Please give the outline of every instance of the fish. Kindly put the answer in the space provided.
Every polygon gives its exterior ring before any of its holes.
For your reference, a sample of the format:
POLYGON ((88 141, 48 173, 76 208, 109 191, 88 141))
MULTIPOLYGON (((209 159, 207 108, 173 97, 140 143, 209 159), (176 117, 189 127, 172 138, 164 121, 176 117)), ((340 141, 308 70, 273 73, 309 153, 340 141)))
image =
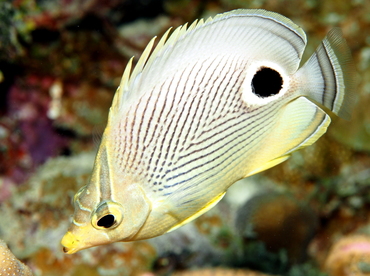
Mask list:
POLYGON ((193 220, 209 210, 221 200, 230 186, 237 181, 270 168, 288 159, 292 153, 317 141, 327 130, 333 115, 349 120, 355 100, 353 85, 353 66, 350 51, 339 27, 331 29, 311 57, 300 67, 303 53, 308 40, 303 29, 284 16, 273 12, 257 9, 241 9, 223 13, 205 20, 201 19, 178 27, 170 35, 170 28, 154 47, 155 37, 150 41, 133 69, 133 58, 129 60, 110 107, 107 124, 103 134, 89 182, 77 192, 73 199, 74 213, 69 227, 61 242, 64 252, 70 254, 86 248, 121 241, 131 241, 147 239, 165 234, 193 220))

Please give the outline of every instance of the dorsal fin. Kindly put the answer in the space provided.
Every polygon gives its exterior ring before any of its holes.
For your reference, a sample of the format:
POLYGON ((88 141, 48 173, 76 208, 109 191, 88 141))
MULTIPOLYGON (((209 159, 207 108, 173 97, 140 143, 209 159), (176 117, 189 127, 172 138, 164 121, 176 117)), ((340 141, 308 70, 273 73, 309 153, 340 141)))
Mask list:
POLYGON ((144 50, 132 73, 131 74, 132 64, 134 57, 131 57, 127 64, 120 82, 120 84, 115 94, 112 105, 110 114, 115 114, 122 105, 125 99, 127 100, 130 94, 136 93, 129 89, 129 87, 132 83, 138 76, 142 72, 144 67, 150 67, 154 60, 160 56, 164 46, 168 47, 173 45, 175 43, 179 36, 183 34, 184 32, 193 30, 197 25, 197 23, 202 21, 195 20, 187 30, 187 23, 176 28, 167 41, 167 38, 172 28, 171 26, 163 35, 153 51, 152 50, 156 36, 152 38, 144 50), (153 52, 150 54, 151 50, 153 52))
POLYGON ((137 77, 137 75, 141 73, 144 67, 144 66, 148 59, 156 38, 156 36, 152 38, 146 47, 139 59, 131 75, 130 81, 131 79, 131 81, 137 77))
POLYGON ((123 97, 123 92, 125 89, 129 80, 132 66, 133 58, 134 57, 131 57, 127 64, 120 82, 120 84, 117 89, 113 99, 111 108, 110 109, 109 117, 116 113, 121 105, 122 105, 123 97))
POLYGON ((128 76, 132 64, 129 63, 122 78, 120 86, 117 91, 112 108, 112 113, 117 114, 118 109, 134 97, 140 97, 161 82, 176 70, 180 70, 212 55, 221 56, 246 58, 252 54, 259 53, 255 58, 266 59, 273 58, 286 64, 288 72, 294 72, 298 68, 301 57, 306 44, 306 37, 302 29, 287 18, 281 15, 263 10, 234 10, 205 20, 201 19, 192 23, 188 28, 186 24, 175 29, 167 40, 171 27, 163 36, 151 54, 154 43, 154 37, 149 43, 130 76, 128 76), (277 40, 286 48, 285 54, 277 56, 271 44, 277 40), (266 51, 258 46, 258 40, 263 40, 270 48, 266 51), (258 36, 255 35, 258 28, 258 36), (257 41, 255 44, 250 41, 257 41))

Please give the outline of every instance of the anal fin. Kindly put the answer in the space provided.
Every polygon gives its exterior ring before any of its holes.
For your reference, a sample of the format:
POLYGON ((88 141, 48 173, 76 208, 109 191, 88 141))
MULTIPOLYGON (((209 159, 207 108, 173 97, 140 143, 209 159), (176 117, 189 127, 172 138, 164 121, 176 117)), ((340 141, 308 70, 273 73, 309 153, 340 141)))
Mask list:
POLYGON ((327 128, 331 121, 329 116, 319 107, 305 97, 300 97, 287 104, 282 112, 279 116, 279 119, 266 140, 264 141, 258 154, 259 158, 254 167, 246 173, 245 177, 261 172, 283 162, 288 159, 291 153, 314 143, 326 132, 327 128))
POLYGON ((264 164, 263 166, 256 169, 250 172, 246 175, 244 176, 247 177, 253 175, 268 169, 273 167, 287 160, 290 156, 291 155, 286 155, 274 159, 264 164))
MULTIPOLYGON (((280 131, 285 131, 288 135, 287 143, 290 149, 285 154, 290 154, 293 152, 311 145, 317 141, 326 131, 331 121, 330 116, 314 103, 304 97, 301 97, 288 104, 287 108, 282 117, 282 121, 285 122, 282 126, 283 129, 280 131)), ((281 137, 282 140, 285 137, 281 137)))

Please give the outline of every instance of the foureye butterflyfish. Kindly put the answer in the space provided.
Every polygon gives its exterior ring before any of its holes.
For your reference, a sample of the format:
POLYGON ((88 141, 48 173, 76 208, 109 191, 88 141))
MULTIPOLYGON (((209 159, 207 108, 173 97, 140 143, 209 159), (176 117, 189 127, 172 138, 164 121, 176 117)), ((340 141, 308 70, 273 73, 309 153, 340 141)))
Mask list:
POLYGON ((130 241, 152 238, 173 230, 200 216, 220 201, 229 187, 238 180, 267 169, 286 160, 292 152, 310 145, 325 133, 330 121, 329 113, 348 119, 353 105, 351 55, 339 28, 332 29, 305 64, 300 67, 301 58, 307 42, 305 32, 289 19, 276 13, 263 10, 236 10, 178 27, 169 36, 169 29, 154 48, 154 39, 150 41, 131 73, 132 59, 128 63, 110 109, 108 121, 95 161, 93 172, 89 183, 78 191, 73 200, 75 209, 71 225, 62 240, 65 252, 70 254, 89 247, 120 241, 130 241))

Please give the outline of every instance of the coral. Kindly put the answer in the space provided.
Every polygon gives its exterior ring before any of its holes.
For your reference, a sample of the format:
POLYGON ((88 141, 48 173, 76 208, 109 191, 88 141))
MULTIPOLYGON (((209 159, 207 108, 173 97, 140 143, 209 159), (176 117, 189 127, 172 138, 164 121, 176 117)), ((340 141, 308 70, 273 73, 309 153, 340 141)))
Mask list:
POLYGON ((333 245, 326 260, 325 265, 325 270, 332 276, 343 276, 356 275, 361 276, 370 275, 370 236, 360 235, 352 235, 346 236, 342 238, 333 245))
POLYGON ((296 263, 304 261, 306 257, 307 246, 313 237, 318 228, 318 220, 317 216, 309 206, 297 200, 293 195, 272 190, 266 190, 258 193, 250 199, 238 210, 236 219, 237 227, 241 234, 246 240, 247 244, 254 240, 262 241, 268 251, 277 253, 281 250, 285 249, 290 262, 296 263))
POLYGON ((0 240, 0 276, 32 276, 32 273, 30 269, 24 264, 17 259, 9 249, 4 241, 0 240))
MULTIPOLYGON (((60 100, 59 114, 54 121, 55 126, 64 130, 67 130, 77 137, 89 137, 97 131, 102 134, 105 126, 108 114, 109 108, 111 104, 113 94, 103 88, 97 88, 92 86, 85 82, 81 82, 79 85, 65 84, 63 86, 63 94, 60 100)), ((71 150, 74 151, 81 151, 79 150, 71 150)))
POLYGON ((175 276, 267 276, 269 275, 265 274, 248 270, 224 269, 226 268, 212 268, 214 269, 210 269, 194 270, 190 271, 176 272, 171 275, 175 276))
POLYGON ((204 7, 204 5, 201 1, 197 0, 196 1, 192 0, 165 0, 164 3, 164 8, 166 12, 176 17, 181 17, 185 22, 190 21, 192 21, 201 16, 201 13, 204 7))
POLYGON ((3 130, 3 134, 0 138, 1 144, 0 161, 1 167, 0 172, 16 183, 21 183, 25 181, 29 175, 38 166, 43 163, 49 158, 60 154, 67 145, 67 138, 60 135, 53 125, 52 121, 48 118, 47 113, 50 101, 48 95, 48 91, 54 79, 48 77, 39 77, 31 75, 23 80, 19 80, 16 84, 12 86, 9 92, 7 110, 8 108, 8 116, 0 118, 0 125, 3 130))
MULTIPOLYGON (((121 36, 114 22, 119 22, 126 10, 115 10, 114 7, 130 4, 119 1, 110 1, 104 4, 94 0, 88 1, 25 1, 21 0, 10 3, 2 1, 0 5, 0 14, 1 26, 10 26, 10 28, 0 27, 0 73, 1 77, 0 92, 0 172, 2 176, 1 199, 10 196, 8 187, 25 181, 35 169, 49 158, 60 154, 67 155, 94 148, 93 137, 102 134, 113 95, 128 59, 120 54, 120 49, 130 44, 129 39, 121 36), (116 19, 109 20, 104 16, 114 12, 116 19)), ((163 28, 163 24, 148 33, 143 32, 143 45, 163 28)), ((165 27, 170 27, 167 18, 163 16, 165 27)), ((142 46, 138 46, 136 53, 142 52, 142 46)))
POLYGON ((163 16, 159 16, 153 19, 142 19, 134 21, 119 27, 118 31, 119 33, 119 39, 116 41, 118 46, 119 51, 126 57, 129 58, 133 56, 140 56, 143 50, 147 44, 150 39, 159 34, 163 34, 165 30, 174 25, 180 25, 180 22, 173 22, 169 17, 163 16))
POLYGON ((224 242, 223 235, 227 226, 219 226, 213 225, 212 234, 208 235, 204 235, 203 230, 199 229, 199 225, 210 225, 210 218, 218 220, 224 221, 224 216, 216 214, 220 211, 217 205, 215 210, 211 210, 209 215, 208 213, 201 216, 196 223, 192 222, 177 230, 162 236, 149 240, 157 252, 152 266, 153 272, 159 275, 166 275, 174 271, 184 269, 189 269, 193 267, 201 267, 214 266, 231 263, 231 259, 236 258, 236 254, 235 250, 237 246, 236 241, 238 240, 228 228, 229 237, 228 242, 224 242))
POLYGON ((33 25, 26 22, 22 20, 22 11, 17 9, 11 2, 5 1, 0 1, 0 20, 2 23, 0 26, 0 59, 9 59, 11 60, 15 58, 19 55, 23 55, 24 51, 20 43, 18 38, 18 34, 25 34, 27 40, 27 33, 33 29, 33 25))

